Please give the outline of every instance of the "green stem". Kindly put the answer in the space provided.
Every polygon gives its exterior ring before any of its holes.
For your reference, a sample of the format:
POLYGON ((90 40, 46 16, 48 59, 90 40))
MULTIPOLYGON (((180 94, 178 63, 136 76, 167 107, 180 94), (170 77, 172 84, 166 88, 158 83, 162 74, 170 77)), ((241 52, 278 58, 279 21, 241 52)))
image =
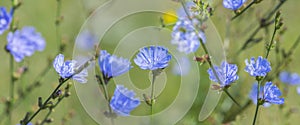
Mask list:
POLYGON ((157 72, 156 71, 152 71, 152 77, 151 86, 152 84, 151 91, 151 103, 150 108, 151 106, 151 122, 153 119, 154 108, 155 100, 155 92, 154 94, 155 86, 155 81, 157 74, 153 72, 157 72))
POLYGON ((49 107, 49 110, 47 114, 42 121, 43 122, 39 125, 42 125, 47 122, 49 117, 53 111, 53 108, 54 110, 57 106, 66 96, 65 95, 60 98, 58 100, 50 109, 49 107))
POLYGON ((36 115, 42 110, 43 110, 51 99, 54 94, 58 91, 63 84, 71 78, 72 78, 73 74, 72 76, 63 80, 60 80, 59 84, 55 89, 49 96, 43 104, 43 105, 39 107, 39 108, 28 120, 24 121, 24 125, 26 125, 34 118, 35 118, 36 115))
POLYGON ((276 24, 275 22, 275 28, 273 33, 272 36, 270 43, 267 49, 267 53, 265 58, 267 59, 269 55, 271 49, 274 42, 274 38, 277 31, 276 24))
POLYGON ((260 105, 257 105, 256 107, 254 119, 252 125, 255 125, 258 112, 258 110, 260 105))
POLYGON ((102 86, 104 93, 106 101, 110 102, 108 101, 110 101, 107 89, 106 85, 102 84, 102 86))
POLYGON ((27 115, 22 121, 21 119, 21 124, 23 125, 27 125, 40 111, 48 107, 47 106, 47 105, 51 99, 56 93, 60 88, 61 86, 75 75, 79 73, 83 70, 88 67, 90 63, 96 59, 97 58, 93 56, 93 57, 80 66, 76 69, 75 68, 75 73, 68 77, 63 79, 64 78, 60 78, 59 80, 59 84, 49 96, 44 103, 40 106, 39 107, 39 108, 32 116, 27 119, 27 115))
POLYGON ((9 124, 11 124, 12 120, 12 108, 14 101, 14 89, 15 85, 14 80, 14 62, 13 57, 14 56, 10 55, 10 75, 11 73, 10 79, 11 77, 10 82, 10 96, 8 106, 8 110, 9 124))
MULTIPOLYGON (((106 99, 108 102, 108 106, 110 114, 114 113, 113 112, 110 106, 110 100, 107 88, 107 85, 106 82, 104 86, 103 84, 104 94, 105 92, 106 99)), ((112 124, 113 125, 115 124, 114 121, 115 120, 111 117, 110 119, 112 124)))
MULTIPOLYGON (((241 49, 237 52, 237 55, 241 53, 244 49, 245 50, 250 42, 253 42, 253 39, 256 35, 261 29, 266 28, 270 25, 274 23, 276 21, 270 20, 271 18, 275 13, 275 11, 276 13, 278 9, 279 11, 280 7, 288 0, 280 0, 280 4, 279 2, 274 9, 272 11, 265 14, 264 18, 261 19, 265 21, 263 22, 267 22, 263 24, 261 23, 260 25, 250 36, 243 45, 241 49)), ((257 43, 259 42, 254 42, 257 43)))
POLYGON ((238 107, 242 108, 242 107, 231 95, 228 91, 227 89, 222 90, 225 92, 236 105, 238 105, 238 107))
POLYGON ((46 100, 42 105, 43 106, 39 106, 39 108, 28 120, 24 118, 21 122, 22 125, 27 125, 41 110, 45 109, 46 106, 53 96, 65 82, 72 78, 73 76, 79 73, 84 69, 89 66, 90 62, 95 60, 95 57, 93 57, 87 61, 76 70, 75 69, 75 73, 68 77, 69 78, 61 79, 63 78, 59 79, 59 84, 55 89, 49 96, 46 100))
POLYGON ((284 59, 279 63, 278 64, 275 69, 273 73, 272 71, 272 74, 269 75, 268 73, 267 75, 263 80, 262 82, 265 82, 266 80, 271 81, 276 77, 276 74, 283 70, 285 67, 286 66, 290 63, 289 59, 292 54, 293 54, 295 50, 298 46, 300 42, 300 37, 299 35, 297 39, 289 50, 287 54, 283 57, 286 59, 284 59))
POLYGON ((273 16, 271 15, 274 15, 277 11, 278 10, 282 7, 281 6, 288 0, 280 0, 280 3, 278 4, 277 5, 271 12, 268 13, 270 14, 264 14, 267 15, 265 19, 268 20, 273 16))
POLYGON ((257 101, 255 113, 253 121, 253 125, 255 125, 257 117, 258 111, 260 104, 260 100, 259 96, 260 92, 260 87, 261 83, 259 79, 258 81, 257 94, 257 101))
POLYGON ((235 16, 230 19, 233 20, 235 19, 241 15, 253 5, 255 4, 256 0, 254 0, 240 12, 235 15, 235 16))
MULTIPOLYGON (((15 85, 14 80, 14 60, 12 55, 10 53, 10 71, 11 75, 10 78, 11 76, 10 83, 10 99, 7 107, 7 111, 9 120, 8 119, 8 124, 11 124, 12 120, 12 108, 14 101, 14 89, 15 85)), ((14 15, 16 7, 15 6, 15 0, 11 0, 11 4, 13 9, 14 9, 13 11, 12 18, 9 30, 12 32, 14 32, 14 15)))
POLYGON ((234 112, 232 113, 231 113, 225 116, 225 117, 222 122, 223 123, 230 123, 230 122, 235 120, 236 116, 242 113, 244 113, 242 112, 246 110, 246 108, 248 108, 252 103, 253 102, 249 99, 240 109, 236 110, 231 110, 231 109, 229 110, 234 112))
MULTIPOLYGON (((217 73, 211 61, 209 52, 206 46, 200 37, 198 35, 198 39, 200 42, 201 46, 204 51, 207 56, 208 54, 209 59, 207 61, 209 65, 213 72, 214 76, 216 76, 217 80, 219 84, 222 83, 218 75, 217 74, 217 73)), ((185 12, 187 15, 190 22, 193 22, 191 16, 189 14, 187 9, 186 8, 185 4, 183 0, 181 0, 181 3, 183 7, 185 12)), ((197 33, 195 34, 199 34, 198 30, 195 28, 194 27, 194 31, 197 33)), ((239 102, 238 104, 237 102, 236 104, 240 106, 239 102)), ((236 102, 235 100, 232 101, 236 102)), ((231 98, 232 100, 232 97, 231 98)))
MULTIPOLYGON (((250 35, 246 41, 236 54, 237 55, 241 53, 242 51, 246 49, 251 42, 253 42, 253 44, 256 44, 260 42, 263 38, 255 38, 257 39, 253 38, 258 34, 261 29, 266 28, 275 22, 276 21, 272 20, 271 21, 261 24, 260 26, 256 28, 254 32, 250 35)), ((251 47, 250 45, 249 47, 251 47)))
POLYGON ((50 108, 47 114, 42 121, 40 125, 42 125, 46 122, 48 118, 51 114, 52 112, 50 108))
POLYGON ((288 51, 287 56, 291 56, 294 52, 295 50, 298 46, 300 42, 300 34, 297 39, 294 43, 289 50, 289 53, 288 51))
MULTIPOLYGON (((11 111, 12 111, 18 107, 23 101, 23 100, 27 98, 28 95, 32 92, 33 92, 33 89, 35 89, 39 86, 41 81, 50 70, 52 65, 50 65, 46 67, 40 75, 36 77, 33 83, 27 87, 26 88, 24 93, 22 94, 24 95, 19 95, 19 99, 15 100, 14 104, 12 104, 12 108, 11 111)), ((6 112, 2 112, 0 116, 0 125, 4 117, 5 113, 6 112)))
MULTIPOLYGON (((109 110, 109 114, 112 115, 113 113, 113 112, 110 106, 110 100, 108 91, 107 86, 107 85, 109 81, 110 80, 103 80, 103 76, 102 78, 99 74, 100 78, 98 78, 99 84, 102 88, 104 92, 103 91, 105 98, 106 102, 107 100, 107 105, 109 110)), ((114 120, 112 116, 110 116, 110 120, 112 125, 115 125, 114 120)))

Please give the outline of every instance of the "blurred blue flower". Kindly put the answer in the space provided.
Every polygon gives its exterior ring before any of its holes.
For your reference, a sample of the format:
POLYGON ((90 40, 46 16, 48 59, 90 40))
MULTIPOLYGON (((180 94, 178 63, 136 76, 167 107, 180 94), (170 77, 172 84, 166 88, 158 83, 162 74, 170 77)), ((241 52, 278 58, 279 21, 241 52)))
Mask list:
POLYGON ((46 45, 45 40, 41 35, 41 34, 35 31, 34 27, 25 27, 21 30, 16 30, 14 33, 10 32, 7 37, 8 44, 6 46, 6 50, 10 52, 13 56, 15 60, 15 61, 19 62, 22 61, 25 56, 30 56, 36 51, 43 51, 46 45))
POLYGON ((114 55, 110 55, 106 50, 101 50, 100 53, 99 60, 98 58, 98 63, 100 67, 102 73, 104 78, 108 79, 121 75, 127 72, 132 68, 131 63, 128 59, 120 58, 122 57, 118 58, 118 57, 114 55))
POLYGON ((137 54, 135 60, 134 58, 134 62, 142 69, 145 70, 151 70, 162 69, 168 66, 168 64, 172 57, 171 56, 168 52, 168 49, 161 46, 151 46, 149 47, 145 47, 141 48, 139 53, 137 54))
POLYGON ((171 33, 172 37, 171 43, 177 45, 178 45, 178 51, 183 52, 184 52, 187 54, 194 52, 200 47, 200 43, 199 39, 200 37, 205 44, 206 41, 206 37, 204 33, 205 32, 199 31, 198 35, 194 30, 194 26, 196 26, 197 25, 193 25, 190 20, 186 19, 179 19, 176 24, 173 28, 172 35, 171 33))
POLYGON ((129 116, 131 111, 140 105, 140 101, 139 98, 135 98, 136 93, 135 95, 134 91, 130 90, 129 90, 122 85, 117 85, 113 96, 110 102, 110 106, 114 112, 121 116, 129 116))
POLYGON ((4 33, 3 32, 7 30, 8 29, 9 29, 12 18, 12 13, 9 13, 7 12, 5 7, 0 7, 0 35, 4 33))
POLYGON ((223 0, 223 5, 224 7, 232 10, 236 10, 240 8, 247 0, 223 0))
POLYGON ((264 87, 263 90, 263 95, 262 99, 266 102, 274 104, 282 104, 284 103, 284 99, 279 97, 280 95, 281 97, 281 93, 278 87, 277 86, 272 84, 272 82, 267 82, 264 87))
MULTIPOLYGON (((196 16, 200 13, 195 11, 192 9, 197 7, 197 6, 194 2, 190 1, 189 1, 185 3, 185 6, 188 13, 191 17, 192 17, 196 16)), ((188 18, 186 13, 183 7, 182 6, 179 10, 178 8, 177 14, 180 20, 181 19, 188 18)))
POLYGON ((186 57, 182 57, 180 58, 179 59, 177 64, 176 62, 173 66, 173 69, 172 70, 175 75, 187 75, 189 72, 191 67, 190 60, 186 57))
MULTIPOLYGON (((257 90, 258 84, 256 83, 258 82, 254 83, 251 90, 249 94, 249 97, 256 106, 257 102, 257 90)), ((262 86, 261 85, 260 90, 259 98, 263 98, 263 97, 262 94, 263 96, 263 91, 264 87, 262 86)), ((266 101, 263 105, 264 107, 268 107, 272 105, 271 104, 267 102, 266 101)))
POLYGON ((253 56, 250 60, 250 63, 247 58, 245 61, 246 65, 246 66, 244 70, 250 74, 251 76, 258 77, 263 77, 267 75, 267 73, 271 71, 271 67, 270 64, 267 59, 262 58, 264 57, 259 56, 257 60, 255 62, 255 58, 253 56))
POLYGON ((285 71, 284 71, 280 73, 279 78, 281 81, 282 82, 287 84, 292 85, 300 84, 300 76, 296 73, 292 73, 285 71))
POLYGON ((79 33, 81 34, 78 35, 76 40, 78 44, 77 47, 82 50, 89 51, 89 50, 93 50, 97 41, 97 37, 90 31, 89 30, 85 30, 79 33))
MULTIPOLYGON (((28 125, 32 125, 34 124, 30 122, 28 123, 26 124, 28 125)), ((18 124, 16 125, 20 125, 22 124, 18 124)))
POLYGON ((297 89, 297 93, 300 94, 300 86, 298 86, 297 89))
POLYGON ((208 72, 210 80, 215 81, 213 82, 219 83, 221 88, 227 87, 231 86, 229 85, 239 79, 239 76, 237 74, 238 69, 237 65, 233 64, 229 64, 225 61, 223 61, 220 67, 218 66, 214 66, 214 70, 215 69, 219 79, 221 82, 220 84, 218 80, 215 76, 215 74, 214 74, 212 69, 210 67, 207 72, 208 72))
POLYGON ((76 73, 75 70, 77 62, 74 60, 68 60, 64 62, 64 55, 60 54, 58 55, 57 55, 53 63, 53 66, 58 74, 63 78, 68 78, 72 76, 72 79, 76 80, 78 82, 82 83, 86 83, 88 79, 84 78, 88 76, 88 73, 86 69, 83 69, 80 73, 74 74, 76 73))

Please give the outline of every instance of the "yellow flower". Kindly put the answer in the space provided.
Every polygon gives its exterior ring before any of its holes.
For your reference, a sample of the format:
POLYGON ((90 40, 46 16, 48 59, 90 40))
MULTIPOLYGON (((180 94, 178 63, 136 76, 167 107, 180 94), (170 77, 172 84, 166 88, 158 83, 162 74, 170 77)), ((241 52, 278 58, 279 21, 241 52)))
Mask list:
POLYGON ((176 12, 172 11, 171 11, 164 13, 162 17, 162 18, 164 22, 164 24, 167 24, 165 25, 176 23, 176 22, 178 18, 176 16, 176 12))

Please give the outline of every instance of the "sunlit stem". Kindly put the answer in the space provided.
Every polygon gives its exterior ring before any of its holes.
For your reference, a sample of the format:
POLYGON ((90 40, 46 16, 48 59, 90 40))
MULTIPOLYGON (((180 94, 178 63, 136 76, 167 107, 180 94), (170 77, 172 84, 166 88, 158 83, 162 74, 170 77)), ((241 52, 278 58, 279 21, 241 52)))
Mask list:
MULTIPOLYGON (((219 84, 222 83, 218 75, 217 74, 217 73, 211 61, 210 57, 211 57, 207 48, 202 39, 197 35, 198 39, 200 42, 201 46, 204 51, 207 56, 208 54, 209 59, 207 61, 209 65, 213 72, 214 76, 216 76, 217 80, 219 84)), ((184 10, 188 17, 189 21, 193 24, 192 22, 193 22, 191 17, 189 13, 188 12, 188 11, 184 2, 184 0, 181 0, 181 3, 184 9, 184 10)), ((195 27, 194 30, 196 33, 197 34, 199 34, 199 32, 195 27)), ((225 92, 227 95, 231 97, 231 99, 233 99, 229 93, 230 92, 225 92)), ((238 104, 234 99, 233 102, 234 102, 239 106, 240 106, 239 102, 238 104)))

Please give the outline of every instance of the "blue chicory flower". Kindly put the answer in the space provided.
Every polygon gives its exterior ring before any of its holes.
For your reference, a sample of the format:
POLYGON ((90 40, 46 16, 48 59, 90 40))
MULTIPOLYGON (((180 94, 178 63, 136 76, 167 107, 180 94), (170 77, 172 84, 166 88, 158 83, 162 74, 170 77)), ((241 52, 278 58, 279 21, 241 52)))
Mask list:
MULTIPOLYGON (((256 106, 257 102, 257 90, 258 84, 256 83, 258 82, 254 83, 251 90, 249 94, 249 97, 256 106)), ((260 90, 259 98, 263 98, 263 93, 264 87, 262 86, 261 85, 260 90)), ((271 104, 267 102, 266 101, 263 105, 264 107, 268 107, 272 105, 271 104)))
POLYGON ((223 5, 224 7, 232 10, 236 10, 240 8, 247 0, 223 0, 223 5))
POLYGON ((281 81, 281 82, 285 83, 289 85, 293 85, 300 84, 300 76, 296 73, 292 73, 285 71, 284 71, 280 73, 279 78, 281 81))
POLYGON ((251 76, 258 77, 263 77, 267 75, 267 73, 271 71, 271 67, 270 64, 267 59, 262 58, 264 57, 259 56, 257 60, 255 62, 255 58, 253 56, 250 60, 250 63, 247 58, 245 61, 246 65, 246 66, 244 70, 250 74, 251 76))
POLYGON ((277 86, 272 84, 272 82, 267 82, 264 87, 263 90, 263 95, 262 100, 264 100, 266 102, 274 104, 282 104, 284 103, 284 99, 279 97, 281 96, 281 93, 278 87, 277 86))
POLYGON ((197 51, 197 50, 200 46, 200 42, 199 39, 200 37, 205 44, 206 40, 206 37, 204 33, 205 32, 199 31, 198 35, 194 30, 194 26, 196 26, 197 24, 194 25, 190 20, 186 19, 179 19, 176 24, 173 28, 172 35, 171 33, 172 37, 171 43, 177 45, 178 45, 178 51, 183 52, 184 52, 187 54, 197 51))
POLYGON ((128 59, 125 59, 121 57, 119 59, 118 57, 114 55, 110 55, 106 50, 101 50, 100 53, 99 60, 98 58, 98 63, 100 67, 102 73, 104 78, 106 79, 110 79, 110 78, 118 76, 123 74, 127 72, 132 68, 131 63, 128 59))
POLYGON ((8 30, 9 29, 12 18, 12 13, 9 13, 7 12, 5 7, 0 7, 0 35, 4 33, 4 31, 8 30))
POLYGON ((36 51, 43 51, 46 45, 45 40, 40 33, 36 32, 34 28, 35 27, 25 27, 21 30, 16 30, 14 33, 10 32, 7 37, 8 44, 6 46, 6 50, 12 54, 15 60, 15 61, 19 62, 23 60, 25 56, 30 56, 36 51))
MULTIPOLYGON (((279 97, 282 95, 278 87, 277 86, 272 84, 272 82, 267 82, 265 85, 260 87, 260 93, 259 98, 264 102, 263 105, 263 106, 267 107, 271 105, 269 104, 282 104, 284 103, 284 99, 279 97)), ((256 82, 253 86, 251 91, 249 95, 250 98, 256 105, 257 101, 257 89, 258 85, 256 82)))
POLYGON ((121 116, 129 116, 131 111, 140 105, 140 101, 139 98, 135 98, 136 93, 135 95, 134 91, 130 90, 129 90, 122 85, 117 85, 113 96, 110 102, 110 106, 114 112, 121 116))
POLYGON ((134 60, 135 64, 139 66, 141 69, 146 70, 151 70, 162 69, 168 66, 168 64, 172 57, 171 56, 168 52, 168 49, 161 46, 152 46, 148 47, 145 47, 141 48, 139 53, 137 54, 135 59, 134 60))
POLYGON ((88 73, 86 69, 83 69, 80 73, 74 74, 76 73, 75 70, 77 63, 75 60, 68 60, 64 62, 64 55, 60 54, 58 55, 57 55, 53 63, 53 66, 58 74, 63 78, 68 78, 72 76, 72 79, 76 80, 78 82, 82 83, 86 83, 88 79, 84 78, 88 76, 88 73))
POLYGON ((223 61, 221 65, 222 66, 214 66, 214 68, 216 72, 221 83, 220 84, 217 78, 213 72, 213 71, 210 67, 207 72, 208 72, 210 80, 215 81, 213 82, 219 83, 221 88, 227 87, 231 86, 229 85, 239 79, 239 76, 237 74, 238 69, 237 65, 233 64, 230 64, 225 61, 223 61))

